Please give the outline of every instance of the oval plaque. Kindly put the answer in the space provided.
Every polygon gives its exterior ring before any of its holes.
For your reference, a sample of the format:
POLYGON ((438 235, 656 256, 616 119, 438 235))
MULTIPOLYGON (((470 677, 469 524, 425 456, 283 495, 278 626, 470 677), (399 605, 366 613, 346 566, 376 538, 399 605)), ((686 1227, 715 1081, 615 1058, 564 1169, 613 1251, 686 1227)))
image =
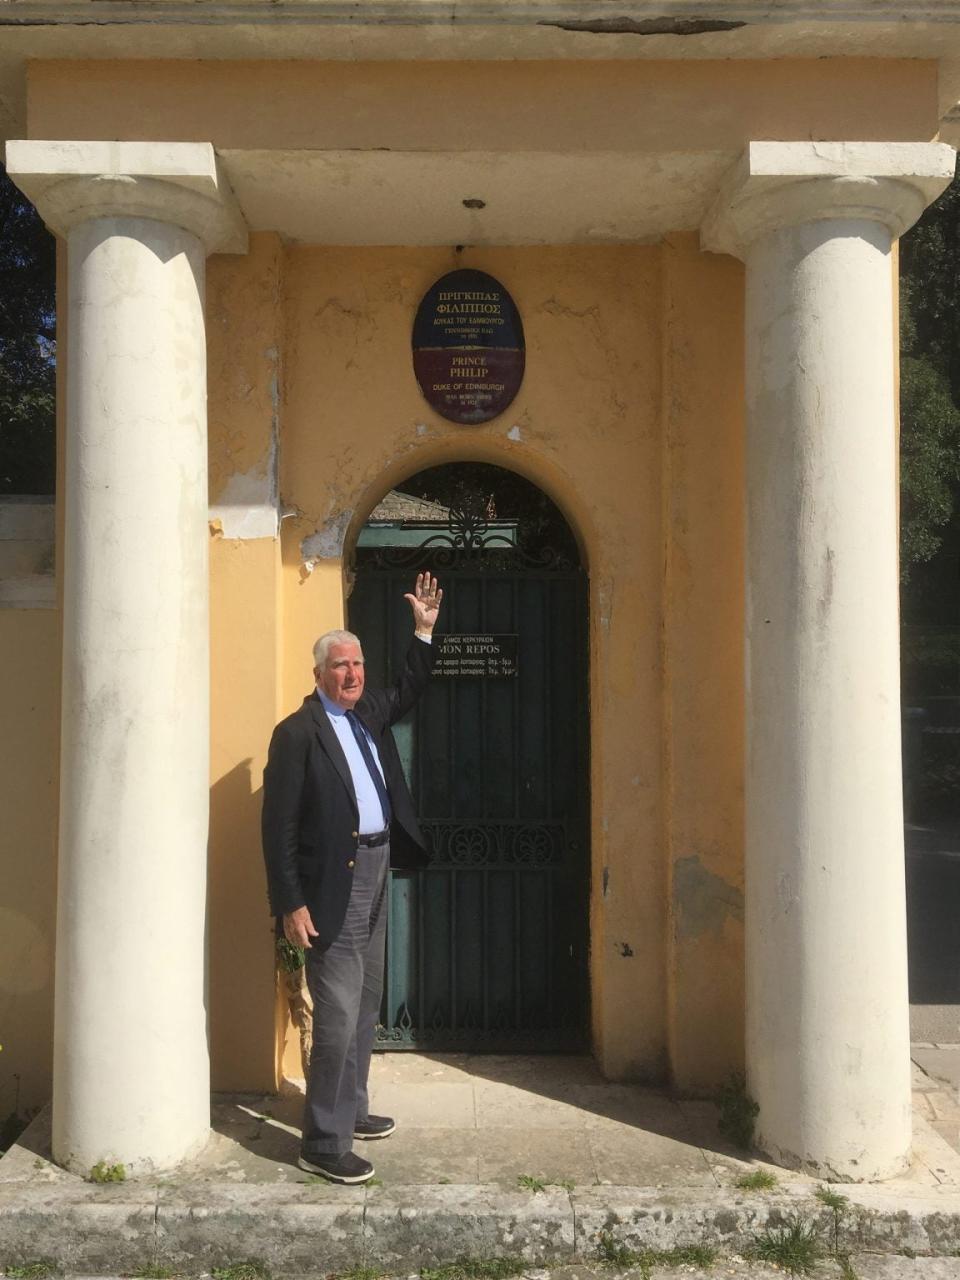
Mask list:
POLYGON ((523 378, 525 359, 523 331, 519 313, 509 293, 495 278, 479 270, 460 269, 443 276, 428 291, 421 302, 415 318, 412 343, 414 370, 422 393, 433 408, 447 419, 462 424, 480 424, 503 412, 515 398, 523 378))

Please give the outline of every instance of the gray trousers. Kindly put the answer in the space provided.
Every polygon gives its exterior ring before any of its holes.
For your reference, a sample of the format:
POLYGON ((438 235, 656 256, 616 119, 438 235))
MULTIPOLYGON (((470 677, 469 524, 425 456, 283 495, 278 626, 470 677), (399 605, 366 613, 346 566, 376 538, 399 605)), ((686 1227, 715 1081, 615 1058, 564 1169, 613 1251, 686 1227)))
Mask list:
POLYGON ((306 951, 306 979, 313 1003, 313 1040, 303 1122, 302 1151, 303 1155, 343 1153, 352 1149, 355 1122, 368 1118, 368 1078, 374 1033, 378 1018, 383 984, 386 923, 386 891, 389 862, 389 843, 378 847, 357 849, 351 893, 343 926, 334 942, 324 951, 314 947, 306 951))

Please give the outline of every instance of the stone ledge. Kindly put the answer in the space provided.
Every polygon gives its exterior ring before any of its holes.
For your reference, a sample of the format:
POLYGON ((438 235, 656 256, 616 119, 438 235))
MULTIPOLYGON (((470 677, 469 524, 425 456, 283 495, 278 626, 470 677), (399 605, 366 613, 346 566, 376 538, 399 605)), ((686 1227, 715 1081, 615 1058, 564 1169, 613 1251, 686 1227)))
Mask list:
MULTIPOLYGON (((414 1186, 383 1188, 334 1188, 319 1184, 149 1186, 144 1183, 99 1187, 79 1183, 7 1183, 0 1187, 0 1262, 8 1266, 46 1257, 70 1273, 117 1275, 153 1263, 201 1270, 242 1259, 258 1261, 275 1273, 296 1276, 316 1271, 319 1257, 325 1273, 367 1263, 400 1273, 461 1256, 520 1255, 532 1265, 595 1259, 602 1231, 630 1248, 671 1246, 704 1242, 737 1251, 757 1232, 799 1212, 832 1230, 832 1213, 800 1189, 773 1194, 636 1187, 593 1187, 568 1193, 555 1189, 527 1195, 489 1185, 414 1186)), ((960 1249, 960 1196, 955 1189, 915 1192, 838 1185, 850 1201, 840 1242, 849 1249, 943 1255, 960 1249)))

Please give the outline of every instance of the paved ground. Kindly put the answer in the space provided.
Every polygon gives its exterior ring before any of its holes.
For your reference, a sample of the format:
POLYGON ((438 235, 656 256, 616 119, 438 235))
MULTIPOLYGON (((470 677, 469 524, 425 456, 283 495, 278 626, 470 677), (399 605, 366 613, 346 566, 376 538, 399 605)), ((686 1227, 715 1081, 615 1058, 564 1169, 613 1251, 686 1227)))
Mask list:
MULTIPOLYGON (((558 1187, 733 1188, 744 1173, 766 1168, 785 1186, 810 1189, 817 1181, 747 1158, 719 1135, 716 1109, 712 1102, 674 1100, 662 1091, 604 1081, 591 1058, 575 1056, 420 1055, 406 1053, 375 1056, 371 1076, 372 1108, 398 1118, 398 1131, 387 1140, 356 1145, 375 1164, 378 1178, 387 1186, 492 1184, 514 1190, 531 1179, 558 1187)), ((214 1100, 211 1139, 192 1164, 156 1180, 159 1184, 311 1182, 297 1167, 302 1097, 298 1084, 290 1083, 283 1096, 221 1095, 214 1100)), ((960 1194, 960 1111, 955 1080, 960 1072, 960 1046, 920 1045, 914 1051, 915 1153, 910 1173, 886 1186, 922 1187, 955 1186, 960 1194)), ((33 1181, 70 1181, 70 1177, 48 1162, 48 1133, 41 1126, 24 1136, 24 1157, 18 1164, 13 1153, 0 1163, 0 1184, 28 1166, 33 1181)))

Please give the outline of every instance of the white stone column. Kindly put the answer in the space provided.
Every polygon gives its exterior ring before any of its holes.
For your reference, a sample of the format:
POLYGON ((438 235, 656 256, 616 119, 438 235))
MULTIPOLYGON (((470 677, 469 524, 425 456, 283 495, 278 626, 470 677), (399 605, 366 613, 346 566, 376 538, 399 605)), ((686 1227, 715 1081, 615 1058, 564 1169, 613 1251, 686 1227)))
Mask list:
POLYGON ((38 207, 49 227, 68 239, 67 362, 62 734, 54 1069, 54 1153, 60 1164, 83 1173, 101 1159, 135 1173, 173 1165, 205 1141, 209 1123, 209 1067, 206 1032, 204 947, 209 776, 206 374, 203 290, 206 252, 245 250, 244 226, 208 144, 61 143, 26 141, 7 144, 7 171, 38 207))
POLYGON ((911 1144, 911 1115, 900 744, 894 290, 891 245, 953 176, 954 152, 941 144, 753 143, 726 181, 701 233, 704 248, 741 256, 746 263, 747 589, 746 940, 748 1089, 759 1103, 758 1144, 780 1163, 850 1180, 881 1179, 902 1170, 911 1144))

